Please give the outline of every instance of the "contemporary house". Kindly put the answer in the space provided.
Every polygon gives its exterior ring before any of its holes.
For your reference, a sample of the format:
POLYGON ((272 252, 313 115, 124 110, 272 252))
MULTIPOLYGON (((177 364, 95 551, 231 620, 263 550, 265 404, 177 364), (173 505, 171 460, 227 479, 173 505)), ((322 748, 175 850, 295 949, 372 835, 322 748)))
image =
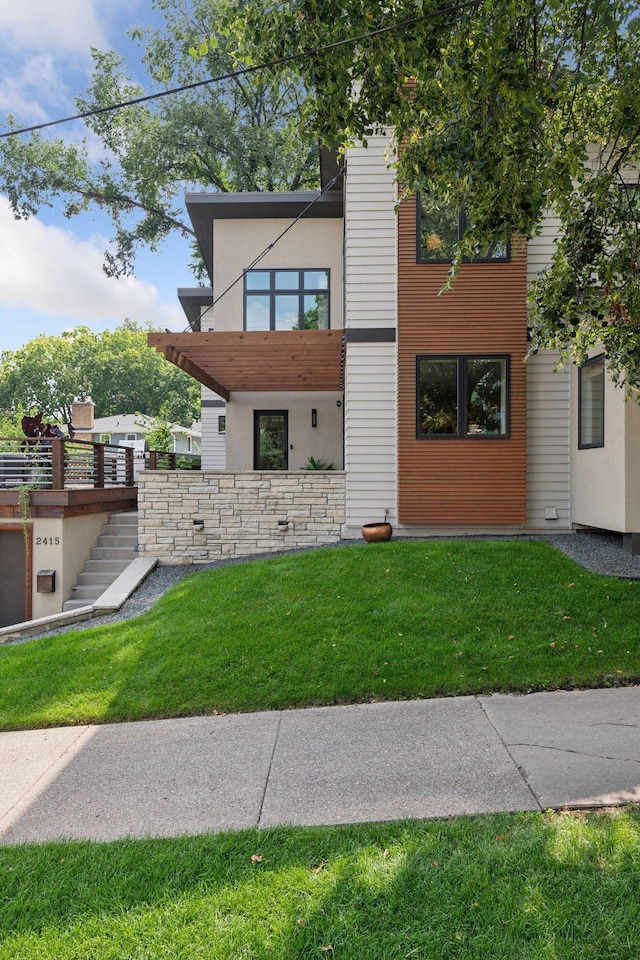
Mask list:
POLYGON ((187 206, 213 287, 179 291, 192 331, 184 334, 150 334, 149 343, 203 385, 203 471, 188 503, 178 480, 148 476, 141 486, 141 548, 167 562, 206 559, 227 553, 247 553, 359 536, 361 525, 388 517, 399 535, 570 531, 584 525, 625 533, 625 547, 634 550, 640 529, 640 408, 610 382, 601 350, 579 369, 557 371, 558 356, 544 352, 527 360, 527 286, 551 258, 558 225, 550 216, 535 239, 481 249, 462 269, 451 290, 442 294, 452 247, 464 225, 464 215, 413 197, 396 209, 397 197, 389 157, 394 145, 385 136, 348 150, 342 177, 329 156, 322 157, 323 184, 332 186, 320 193, 188 194, 187 206), (162 537, 147 505, 167 495, 162 537), (207 454, 223 423, 226 437, 226 460, 207 454), (317 462, 334 470, 304 471, 317 462))

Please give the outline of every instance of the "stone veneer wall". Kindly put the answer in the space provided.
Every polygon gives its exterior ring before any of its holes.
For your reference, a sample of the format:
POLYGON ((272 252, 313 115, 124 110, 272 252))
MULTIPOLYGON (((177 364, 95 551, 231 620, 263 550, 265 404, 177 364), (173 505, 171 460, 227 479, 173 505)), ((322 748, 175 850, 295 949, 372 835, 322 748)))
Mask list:
POLYGON ((345 518, 345 473, 336 471, 221 473, 186 471, 148 471, 140 474, 138 482, 138 511, 139 551, 142 556, 158 557, 161 564, 185 564, 210 561, 223 557, 240 556, 339 542, 345 518), (204 520, 202 532, 195 529, 193 520, 204 520), (279 527, 279 520, 288 522, 286 529, 279 527))

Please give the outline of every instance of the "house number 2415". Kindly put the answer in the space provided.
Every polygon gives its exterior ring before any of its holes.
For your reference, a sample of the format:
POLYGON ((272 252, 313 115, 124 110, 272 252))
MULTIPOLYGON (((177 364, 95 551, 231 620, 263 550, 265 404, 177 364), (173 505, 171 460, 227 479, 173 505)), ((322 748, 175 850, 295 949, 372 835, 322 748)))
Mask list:
POLYGON ((36 545, 60 545, 60 536, 51 536, 49 537, 36 537, 36 545))

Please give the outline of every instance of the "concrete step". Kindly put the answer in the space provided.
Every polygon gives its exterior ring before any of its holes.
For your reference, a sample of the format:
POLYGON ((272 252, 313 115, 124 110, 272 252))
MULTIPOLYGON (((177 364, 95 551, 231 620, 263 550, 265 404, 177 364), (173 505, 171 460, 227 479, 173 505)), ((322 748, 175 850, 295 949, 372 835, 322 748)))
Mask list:
POLYGON ((75 586, 71 588, 71 594, 70 599, 75 600, 83 600, 85 605, 87 605, 98 598, 107 588, 103 585, 93 586, 75 586))
POLYGON ((115 547, 96 547, 91 549, 90 560, 133 560, 137 553, 129 548, 115 547))
POLYGON ((137 553, 137 532, 133 535, 125 534, 121 535, 117 534, 114 535, 110 527, 108 535, 102 534, 98 536, 96 546, 100 548, 105 547, 127 548, 137 553))
POLYGON ((120 575, 114 571, 98 573, 99 572, 86 572, 86 568, 84 572, 80 573, 78 576, 77 586, 95 586, 104 589, 112 583, 115 576, 120 575))
POLYGON ((105 573, 109 574, 115 578, 125 569, 128 564, 128 560, 95 559, 97 560, 89 559, 84 566, 85 573, 105 573))
POLYGON ((133 525, 137 526, 138 520, 138 515, 137 511, 129 511, 125 512, 113 513, 109 515, 109 522, 111 522, 133 525))
POLYGON ((63 604, 63 611, 67 611, 92 604, 108 590, 114 582, 129 566, 137 556, 138 529, 136 510, 125 513, 110 514, 109 522, 103 526, 103 532, 97 537, 97 545, 90 551, 90 559, 86 561, 83 571, 79 574, 77 584, 70 590, 70 599, 63 604))

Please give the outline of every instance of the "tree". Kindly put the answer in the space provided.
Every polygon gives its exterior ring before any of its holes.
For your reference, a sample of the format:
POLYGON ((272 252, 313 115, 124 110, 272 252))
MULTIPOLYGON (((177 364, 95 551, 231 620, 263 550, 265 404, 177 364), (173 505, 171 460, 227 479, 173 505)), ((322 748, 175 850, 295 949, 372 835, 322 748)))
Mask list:
POLYGON ((146 345, 149 329, 127 320, 115 330, 96 333, 83 325, 58 336, 40 335, 17 350, 0 352, 0 410, 11 416, 21 409, 28 411, 43 410, 44 418, 64 423, 71 420, 71 405, 74 399, 92 397, 97 417, 136 412, 154 417, 163 409, 166 416, 174 422, 188 425, 199 416, 199 384, 146 345))
POLYGON ((497 240, 534 235, 546 210, 560 218, 561 235, 552 264, 534 286, 531 299, 532 349, 559 347, 579 362, 591 345, 604 343, 611 372, 632 387, 640 387, 640 22, 636 0, 490 0, 454 5, 442 0, 292 0, 282 2, 227 0, 226 26, 254 62, 297 53, 399 24, 396 28, 296 60, 296 70, 309 93, 304 106, 305 125, 327 143, 363 140, 382 127, 393 128, 401 148, 395 161, 402 196, 420 189, 423 202, 443 203, 467 213, 468 228, 454 251, 451 280, 465 257, 497 240))
MULTIPOLYGON (((0 191, 6 193, 17 219, 35 215, 41 207, 62 203, 62 212, 69 219, 96 206, 111 217, 114 229, 113 244, 105 254, 105 271, 114 276, 132 273, 137 248, 144 244, 154 250, 173 231, 194 236, 182 203, 183 189, 248 190, 252 191, 296 189, 317 183, 317 150, 308 136, 301 136, 298 123, 302 88, 299 80, 286 73, 272 79, 257 74, 191 90, 87 118, 86 127, 103 144, 102 159, 96 161, 86 142, 79 145, 35 133, 28 137, 14 136, 0 141, 0 191)), ((237 67, 229 40, 215 35, 220 0, 155 0, 153 6, 165 15, 164 29, 138 28, 129 32, 145 49, 144 64, 150 79, 150 91, 131 82, 122 59, 117 53, 92 50, 95 68, 87 94, 76 99, 78 113, 227 73, 237 67), (196 62, 187 51, 203 32, 211 36, 210 53, 196 62)))

